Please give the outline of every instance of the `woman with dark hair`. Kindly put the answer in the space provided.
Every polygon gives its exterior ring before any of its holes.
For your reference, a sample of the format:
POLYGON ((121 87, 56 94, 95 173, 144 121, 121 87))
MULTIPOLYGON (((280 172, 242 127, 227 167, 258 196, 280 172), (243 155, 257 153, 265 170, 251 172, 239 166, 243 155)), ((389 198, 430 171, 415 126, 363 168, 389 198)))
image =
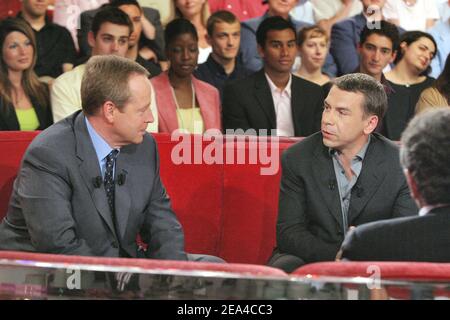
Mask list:
POLYGON ((31 28, 23 19, 15 18, 10 18, 0 22, 0 48, 1 52, 0 67, 0 130, 24 130, 22 131, 43 130, 53 123, 49 97, 49 90, 47 85, 39 81, 37 76, 33 70, 36 60, 36 43, 34 34, 31 28))
POLYGON ((422 93, 416 106, 416 114, 428 109, 432 108, 450 106, 450 55, 448 55, 446 61, 444 69, 435 82, 432 87, 425 89, 422 93))
POLYGON ((430 64, 436 53, 437 47, 435 40, 430 34, 420 31, 410 31, 403 34, 400 39, 400 43, 395 61, 395 67, 389 72, 385 74, 386 79, 391 91, 388 97, 389 106, 383 122, 383 128, 381 131, 387 138, 394 140, 399 140, 403 131, 409 121, 414 115, 417 102, 422 91, 431 86, 435 79, 428 76, 430 69, 430 64))
POLYGON ((159 132, 171 133, 179 128, 182 132, 201 134, 208 129, 216 129, 221 130, 220 100, 218 90, 209 84, 195 78, 192 74, 197 65, 198 51, 198 36, 194 26, 188 19, 180 18, 172 21, 166 27, 165 33, 166 55, 171 64, 169 70, 151 79, 155 91, 158 114, 158 122, 159 132))

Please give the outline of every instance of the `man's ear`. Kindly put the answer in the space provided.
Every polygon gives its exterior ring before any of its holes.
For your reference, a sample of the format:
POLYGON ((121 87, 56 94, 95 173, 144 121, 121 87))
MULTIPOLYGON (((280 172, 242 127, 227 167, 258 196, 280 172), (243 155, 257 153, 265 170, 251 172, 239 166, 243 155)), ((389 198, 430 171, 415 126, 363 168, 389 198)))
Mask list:
POLYGON ((114 121, 114 112, 116 111, 116 107, 114 103, 110 101, 105 101, 107 102, 104 102, 101 108, 104 118, 106 119, 108 123, 112 124, 114 121))
POLYGON ((264 59, 265 54, 264 53, 264 48, 262 48, 258 43, 257 48, 258 54, 260 55, 261 59, 264 59))
POLYGON ((88 43, 91 48, 93 48, 95 45, 95 39, 94 35, 92 31, 89 31, 88 34, 88 43))
POLYGON ((389 59, 389 64, 393 63, 395 60, 397 55, 397 51, 394 51, 390 60, 389 59))
POLYGON ((361 43, 358 42, 356 49, 357 49, 358 55, 362 54, 361 53, 362 46, 361 43))
POLYGON ((212 46, 211 41, 212 43, 212 39, 209 34, 206 34, 206 40, 209 45, 212 46))
POLYGON ((405 175, 411 194, 413 198, 416 202, 420 209, 421 205, 422 207, 422 202, 420 194, 418 190, 418 187, 416 182, 412 174, 408 169, 404 169, 403 171, 405 175))
POLYGON ((364 133, 368 135, 372 133, 376 128, 378 124, 379 120, 378 116, 374 115, 371 115, 367 117, 367 123, 364 129, 364 133))

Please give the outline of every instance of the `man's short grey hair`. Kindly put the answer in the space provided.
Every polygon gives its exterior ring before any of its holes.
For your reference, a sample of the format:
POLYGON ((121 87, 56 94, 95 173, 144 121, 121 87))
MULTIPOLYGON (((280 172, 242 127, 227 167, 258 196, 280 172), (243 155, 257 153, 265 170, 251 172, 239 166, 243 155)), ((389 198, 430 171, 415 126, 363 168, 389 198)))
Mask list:
POLYGON ((148 76, 150 75, 147 70, 135 62, 129 59, 112 55, 93 56, 86 65, 81 85, 81 99, 83 112, 87 115, 95 115, 102 105, 107 101, 111 101, 119 108, 123 107, 127 102, 131 95, 128 84, 129 77, 134 74, 148 76))
POLYGON ((420 195, 427 205, 432 205, 450 203, 450 108, 446 107, 422 113, 415 117, 408 125, 401 138, 402 145, 400 155, 401 163, 404 168, 408 169, 417 185, 420 195))
POLYGON ((368 75, 360 73, 355 73, 351 74, 348 74, 335 79, 331 83, 341 90, 349 92, 358 92, 363 94, 364 98, 363 112, 365 117, 372 115, 377 115, 380 121, 381 121, 385 114, 388 106, 387 97, 383 85, 379 81, 368 75))

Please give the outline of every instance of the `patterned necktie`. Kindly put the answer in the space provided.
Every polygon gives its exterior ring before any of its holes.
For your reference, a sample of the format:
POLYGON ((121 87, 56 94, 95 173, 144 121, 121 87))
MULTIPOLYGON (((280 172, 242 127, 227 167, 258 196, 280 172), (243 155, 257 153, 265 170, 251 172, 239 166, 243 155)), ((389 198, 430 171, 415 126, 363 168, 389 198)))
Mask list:
POLYGON ((113 220, 114 226, 116 221, 115 217, 114 194, 115 189, 114 172, 114 165, 117 155, 119 151, 114 148, 106 157, 106 168, 104 178, 104 185, 107 197, 108 202, 111 212, 113 220))

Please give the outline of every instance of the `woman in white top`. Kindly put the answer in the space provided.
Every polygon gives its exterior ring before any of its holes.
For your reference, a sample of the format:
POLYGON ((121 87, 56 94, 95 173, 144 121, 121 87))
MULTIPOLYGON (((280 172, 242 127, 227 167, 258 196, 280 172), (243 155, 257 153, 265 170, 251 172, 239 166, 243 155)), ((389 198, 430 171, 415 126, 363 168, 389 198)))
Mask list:
POLYGON ((399 26, 407 31, 416 30, 425 31, 432 27, 439 18, 440 17, 435 0, 386 0, 386 4, 383 8, 383 15, 386 20, 399 26))
POLYGON ((173 0, 175 5, 177 17, 182 17, 188 20, 195 26, 198 36, 199 51, 198 60, 198 64, 205 62, 212 50, 206 39, 207 33, 206 24, 210 14, 209 6, 207 0, 173 0))

